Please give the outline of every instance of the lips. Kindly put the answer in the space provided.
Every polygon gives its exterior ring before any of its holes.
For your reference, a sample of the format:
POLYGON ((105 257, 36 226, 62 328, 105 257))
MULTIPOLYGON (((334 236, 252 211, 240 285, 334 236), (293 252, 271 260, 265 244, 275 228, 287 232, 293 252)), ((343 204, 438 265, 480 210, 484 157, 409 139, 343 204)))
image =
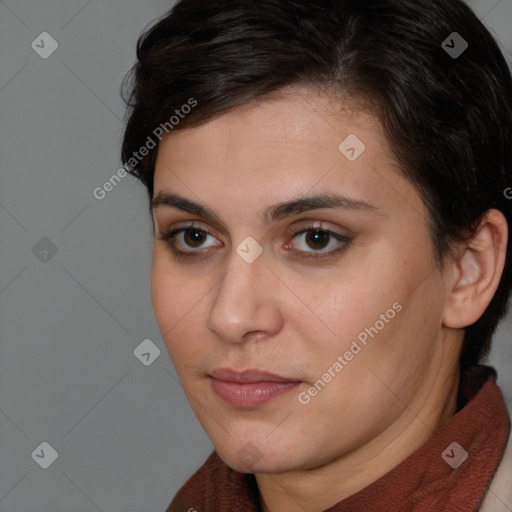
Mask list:
POLYGON ((298 386, 302 382, 299 380, 282 376, 256 369, 250 369, 238 372, 228 368, 221 368, 215 370, 210 373, 212 389, 224 402, 234 407, 241 408, 253 408, 264 404, 290 391, 298 386))
POLYGON ((243 383, 266 382, 301 382, 301 380, 284 377, 264 371, 254 369, 250 369, 239 372, 226 368, 220 368, 211 372, 210 376, 216 379, 231 382, 243 383))

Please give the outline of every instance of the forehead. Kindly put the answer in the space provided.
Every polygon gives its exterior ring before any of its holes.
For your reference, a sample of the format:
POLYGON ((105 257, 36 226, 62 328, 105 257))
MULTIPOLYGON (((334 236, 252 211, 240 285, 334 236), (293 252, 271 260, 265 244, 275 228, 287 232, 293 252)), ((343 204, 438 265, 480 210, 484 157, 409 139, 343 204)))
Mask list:
MULTIPOLYGON (((273 139, 283 139, 296 137, 307 131, 308 126, 320 128, 319 124, 324 124, 332 130, 338 131, 339 127, 334 126, 337 121, 344 120, 359 124, 371 124, 378 128, 375 103, 366 100, 362 97, 354 97, 347 94, 322 91, 318 89, 294 86, 285 88, 262 97, 253 99, 226 112, 215 115, 209 120, 193 128, 181 129, 179 125, 172 132, 164 134, 164 139, 175 138, 179 135, 192 130, 197 131, 207 131, 213 127, 216 131, 224 124, 232 124, 237 122, 249 124, 252 129, 263 128, 262 133, 273 139)), ((199 104, 193 114, 202 108, 199 104)), ((240 132, 237 136, 243 136, 245 132, 240 132)))
POLYGON ((287 196, 292 197, 302 196, 310 192, 321 193, 334 191, 372 203, 377 207, 414 195, 411 185, 397 171, 398 167, 389 149, 378 120, 363 103, 348 98, 324 95, 314 91, 286 91, 267 100, 250 103, 221 115, 197 127, 181 129, 165 135, 159 147, 155 171, 155 196, 163 190, 177 192, 184 196, 201 198, 203 203, 213 202, 224 206, 228 202, 237 203, 240 209, 250 204, 268 205, 280 202, 287 196))
POLYGON ((193 128, 178 129, 165 135, 159 145, 155 179, 170 164, 185 164, 203 158, 205 167, 233 161, 245 168, 250 166, 252 162, 243 159, 250 154, 255 166, 265 161, 269 164, 293 165, 298 161, 320 160, 330 154, 334 160, 341 157, 339 146, 349 135, 357 135, 372 150, 379 149, 389 154, 385 138, 381 134, 379 122, 362 103, 349 98, 322 94, 315 90, 301 89, 286 89, 267 98, 252 101, 193 128))

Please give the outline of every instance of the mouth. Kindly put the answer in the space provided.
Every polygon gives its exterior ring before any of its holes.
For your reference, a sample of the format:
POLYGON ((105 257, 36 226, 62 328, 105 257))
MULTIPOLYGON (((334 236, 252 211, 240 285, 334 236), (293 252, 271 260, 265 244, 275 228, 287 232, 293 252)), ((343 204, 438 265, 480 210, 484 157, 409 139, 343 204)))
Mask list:
POLYGON ((278 375, 264 371, 255 369, 250 369, 238 372, 228 368, 221 368, 215 370, 210 373, 211 383, 212 388, 219 398, 229 405, 236 408, 252 408, 260 406, 294 389, 303 382, 297 379, 278 375))

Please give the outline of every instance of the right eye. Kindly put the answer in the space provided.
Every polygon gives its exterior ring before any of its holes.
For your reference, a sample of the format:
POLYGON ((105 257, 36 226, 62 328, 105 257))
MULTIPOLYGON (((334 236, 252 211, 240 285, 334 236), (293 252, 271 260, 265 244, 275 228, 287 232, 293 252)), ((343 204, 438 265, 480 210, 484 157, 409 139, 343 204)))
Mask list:
POLYGON ((205 253, 204 249, 210 247, 217 245, 214 241, 215 239, 205 228, 190 224, 190 225, 171 230, 169 232, 161 233, 160 234, 159 240, 166 242, 175 255, 182 257, 193 256, 205 253), (207 244, 209 236, 213 240, 207 244))

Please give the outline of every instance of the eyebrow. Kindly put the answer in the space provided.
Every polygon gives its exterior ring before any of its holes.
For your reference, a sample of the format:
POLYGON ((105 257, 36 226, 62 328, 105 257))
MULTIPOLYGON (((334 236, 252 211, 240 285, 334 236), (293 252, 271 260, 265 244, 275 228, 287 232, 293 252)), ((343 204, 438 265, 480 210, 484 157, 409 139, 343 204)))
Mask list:
MULTIPOLYGON (((340 194, 326 193, 312 196, 306 196, 279 203, 267 209, 264 215, 264 220, 268 223, 284 219, 291 216, 319 209, 331 209, 378 213, 378 208, 362 200, 354 199, 340 194)), ((151 211, 163 207, 175 208, 204 218, 213 221, 221 222, 220 217, 215 211, 203 203, 193 201, 174 193, 162 192, 151 199, 151 211)))

